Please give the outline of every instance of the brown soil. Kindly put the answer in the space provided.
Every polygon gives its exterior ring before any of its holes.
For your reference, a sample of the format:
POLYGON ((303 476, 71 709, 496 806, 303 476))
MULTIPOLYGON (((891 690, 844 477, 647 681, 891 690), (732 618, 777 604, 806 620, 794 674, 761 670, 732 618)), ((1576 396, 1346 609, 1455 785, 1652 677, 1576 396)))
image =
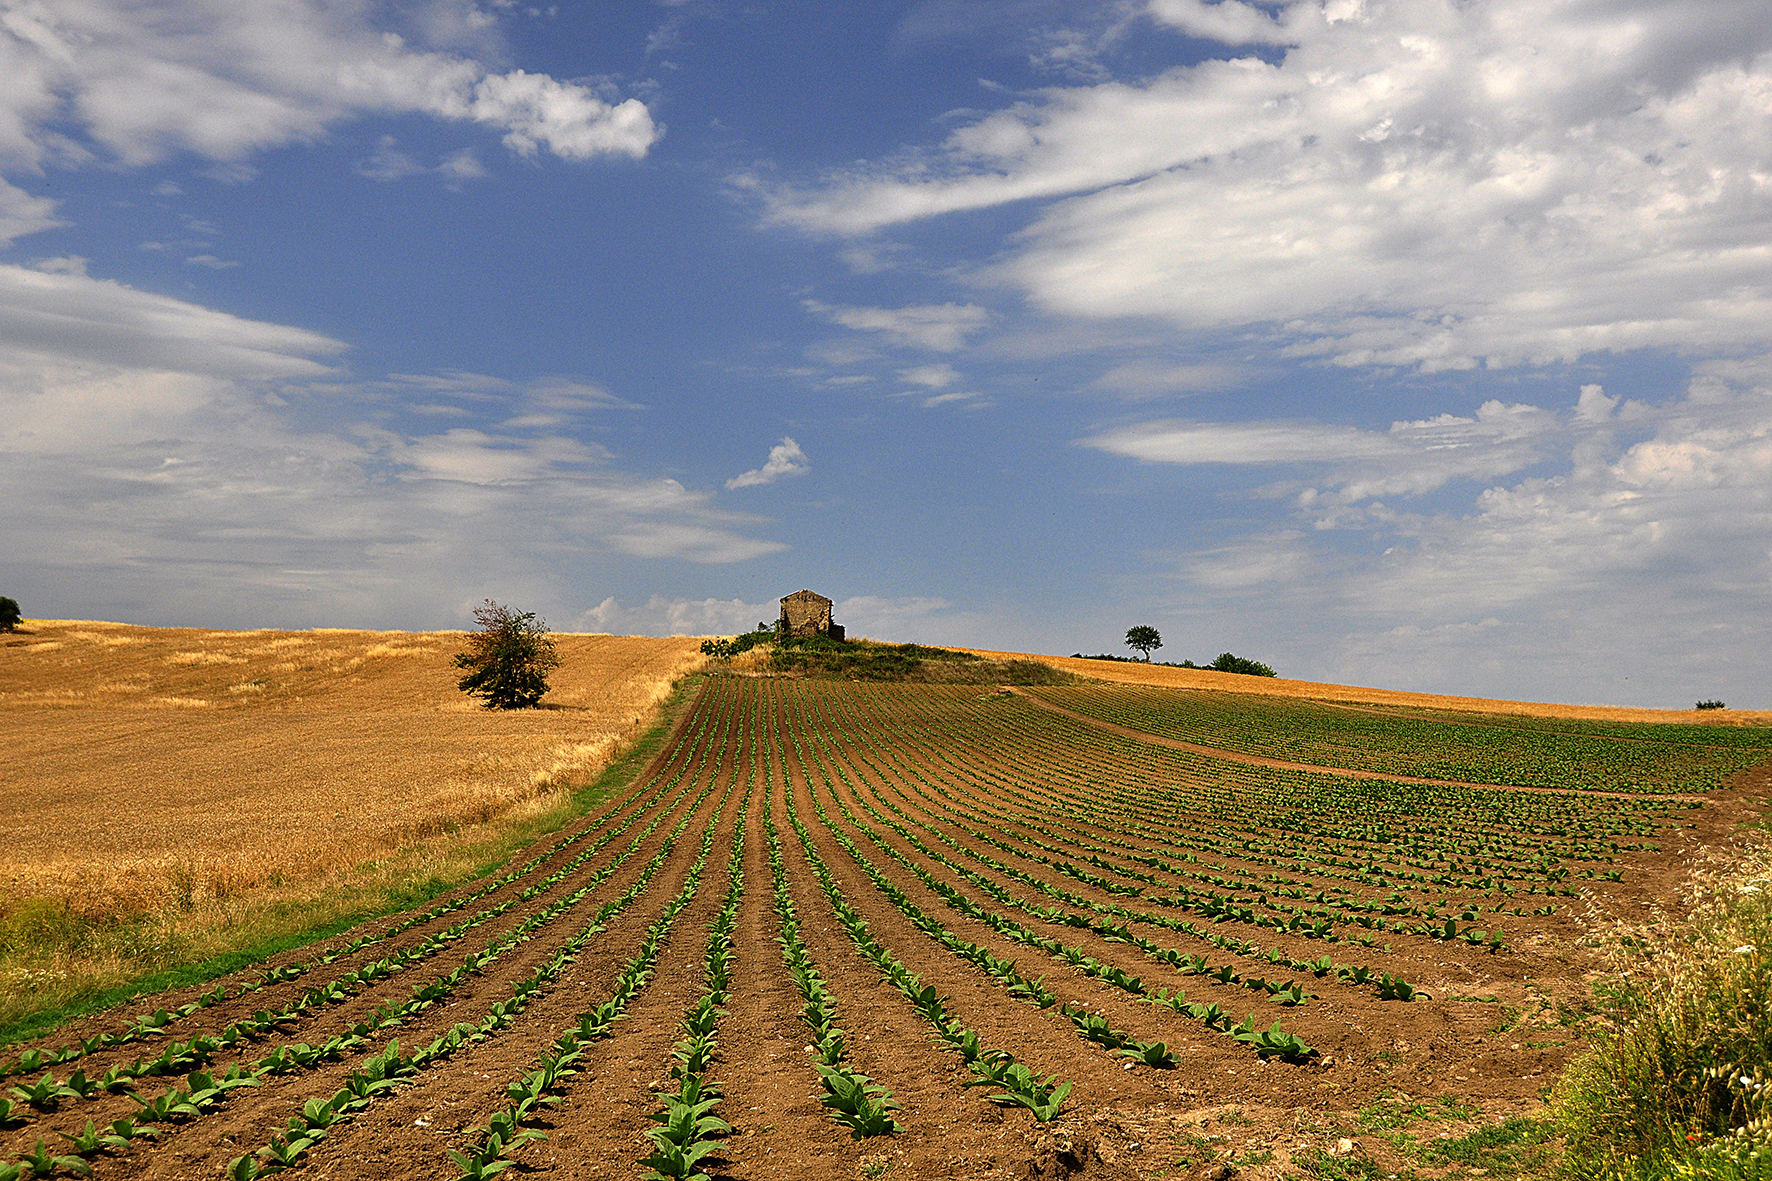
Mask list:
MULTIPOLYGON (((1208 812, 1176 821, 1117 811, 1118 785, 1239 768, 1165 753, 1141 762, 1126 735, 1090 747, 1084 730, 1020 703, 980 703, 974 690, 730 679, 709 682, 667 748, 605 816, 637 823, 545 894, 513 907, 430 959, 298 1020, 276 1038, 217 1059, 218 1068, 286 1042, 318 1042, 443 973, 620 860, 601 887, 390 1035, 409 1049, 483 1013, 633 882, 685 813, 690 822, 649 884, 508 1027, 436 1064, 333 1131, 294 1176, 397 1181, 457 1175, 445 1157, 504 1103, 504 1090, 584 1011, 606 999, 645 929, 687 882, 710 820, 714 841, 693 900, 674 920, 653 975, 606 1039, 590 1044, 554 1108, 532 1121, 549 1139, 522 1147, 509 1174, 636 1178, 683 1011, 701 994, 706 933, 728 886, 727 861, 740 812, 746 817, 734 977, 719 1031, 720 1116, 735 1126, 707 1170, 719 1178, 1194 1178, 1234 1160, 1240 1177, 1279 1179, 1308 1150, 1335 1151, 1342 1138, 1386 1172, 1412 1166, 1393 1144, 1361 1128, 1354 1114, 1389 1095, 1479 1105, 1483 1114, 1434 1126, 1457 1131, 1533 1107, 1581 1042, 1596 962, 1581 940, 1601 920, 1675 911, 1693 858, 1719 845, 1772 794, 1772 768, 1756 768, 1655 834, 1662 851, 1614 854, 1623 881, 1591 881, 1552 916, 1506 916, 1506 953, 1387 932, 1375 947, 1315 942, 1226 921, 1213 930, 1401 975, 1432 992, 1433 1000, 1378 1002, 1373 990, 1277 969, 1151 925, 1137 928, 1147 938, 1258 974, 1300 978, 1316 998, 1287 1008, 1245 989, 1182 976, 1127 944, 1012 909, 866 812, 866 804, 1016 898, 1044 906, 1053 900, 963 854, 973 849, 1100 904, 1127 899, 981 841, 968 829, 994 826, 1006 841, 1047 841, 1072 860, 1102 846, 1109 880, 1146 870, 1117 845, 1210 833, 1208 812), (984 1042, 1075 1086, 1065 1115, 1042 1126, 1024 1110, 994 1106, 906 1000, 856 950, 815 878, 790 816, 806 824, 818 852, 876 939, 948 999, 948 1008, 984 1042), (779 950, 764 817, 775 822, 803 938, 836 1003, 853 1067, 892 1089, 905 1129, 893 1137, 856 1141, 821 1108, 798 997, 779 950), (873 828, 889 850, 981 905, 1146 981, 1295 1032, 1321 1052, 1306 1065, 1263 1060, 1232 1039, 1047 957, 954 910, 859 826, 873 828), (1067 1017, 1013 999, 1002 985, 925 934, 870 880, 832 832, 844 833, 921 911, 1138 1038, 1167 1042, 1181 1065, 1153 1071, 1080 1039, 1067 1017), (630 839, 676 799, 682 803, 630 854, 630 839)), ((310 1098, 330 1096, 361 1058, 269 1078, 199 1118, 165 1125, 161 1138, 94 1161, 98 1178, 217 1178, 231 1159, 256 1150, 310 1098)), ((174 1037, 210 1032, 503 902, 591 845, 564 846, 519 882, 329 967, 200 1012, 174 1027, 174 1037)), ((0 1136, 0 1160, 135 1111, 126 1096, 106 1096, 39 1114, 0 1136)), ((1254 877, 1273 869, 1230 842, 1208 869, 1254 877)), ((41 1044, 122 1026, 125 1012, 92 1017, 41 1044)), ((157 1042, 83 1059, 87 1074, 160 1048, 157 1042)), ((196 989, 131 1003, 127 1015, 190 998, 196 989)), ((1157 872, 1164 893, 1185 881, 1157 872)))

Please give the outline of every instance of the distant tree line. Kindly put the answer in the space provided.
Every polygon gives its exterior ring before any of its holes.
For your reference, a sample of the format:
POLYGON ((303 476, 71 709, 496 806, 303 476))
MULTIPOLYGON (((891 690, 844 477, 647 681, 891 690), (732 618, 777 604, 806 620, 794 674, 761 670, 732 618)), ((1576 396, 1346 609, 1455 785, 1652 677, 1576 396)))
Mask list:
MULTIPOLYGON (((1248 675, 1271 677, 1278 676, 1273 668, 1262 662, 1237 656, 1227 650, 1204 666, 1185 659, 1181 662, 1154 662, 1164 666, 1191 669, 1204 669, 1248 675)), ((1127 630, 1125 642, 1128 647, 1144 653, 1143 663, 1152 663, 1150 653, 1164 645, 1157 628, 1147 625, 1137 625, 1127 630)), ((1087 655, 1073 652, 1073 658, 1123 662, 1134 662, 1132 658, 1106 654, 1087 655)))

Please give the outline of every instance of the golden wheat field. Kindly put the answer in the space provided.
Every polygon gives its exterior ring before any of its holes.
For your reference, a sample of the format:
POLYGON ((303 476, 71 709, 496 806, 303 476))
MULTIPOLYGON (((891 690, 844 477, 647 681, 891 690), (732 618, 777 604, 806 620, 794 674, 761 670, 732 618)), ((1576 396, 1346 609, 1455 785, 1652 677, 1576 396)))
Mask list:
POLYGON ((1133 661, 1112 661, 979 649, 963 649, 987 658, 1036 660, 1085 678, 1126 684, 1304 698, 1327 701, 1475 713, 1508 714, 1624 722, 1671 722, 1725 725, 1772 725, 1772 711, 1667 709, 1519 701, 1433 694, 1304 681, 1280 677, 1262 677, 1133 661))
POLYGON ((222 631, 158 628, 76 621, 27 621, 19 633, 0 637, 0 887, 6 899, 47 898, 87 915, 182 907, 325 878, 387 853, 461 828, 546 807, 568 786, 592 777, 648 717, 679 676, 701 663, 697 639, 555 634, 561 664, 540 711, 488 711, 456 690, 451 656, 462 647, 463 633, 222 631))

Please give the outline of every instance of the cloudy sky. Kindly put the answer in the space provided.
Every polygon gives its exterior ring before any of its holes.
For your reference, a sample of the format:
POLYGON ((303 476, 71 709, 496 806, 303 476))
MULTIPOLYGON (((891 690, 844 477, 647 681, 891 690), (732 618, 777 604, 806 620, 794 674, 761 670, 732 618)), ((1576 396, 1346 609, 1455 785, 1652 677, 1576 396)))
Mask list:
POLYGON ((1158 626, 1168 660, 1235 651, 1302 678, 1512 697, 1689 707, 1699 697, 1772 705, 1772 0, 878 0, 785 4, 767 0, 0 0, 0 589, 32 615, 220 626, 461 627, 484 595, 541 611, 557 629, 711 633, 751 626, 802 585, 832 596, 852 634, 1054 652, 1119 650, 1127 626, 1158 626))

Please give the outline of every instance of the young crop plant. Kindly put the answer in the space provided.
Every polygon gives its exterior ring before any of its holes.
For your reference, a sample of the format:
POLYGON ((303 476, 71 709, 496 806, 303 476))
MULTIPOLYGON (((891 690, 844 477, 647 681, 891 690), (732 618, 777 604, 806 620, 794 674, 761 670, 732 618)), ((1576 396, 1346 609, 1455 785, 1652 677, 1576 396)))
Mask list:
MULTIPOLYGON (((383 961, 391 972, 430 956, 483 923, 548 890, 629 829, 655 803, 678 782, 679 778, 665 781, 649 794, 636 794, 637 808, 618 807, 555 843, 540 855, 473 890, 403 919, 375 935, 361 936, 349 943, 322 949, 301 963, 263 970, 263 979, 231 991, 223 984, 172 1012, 164 1008, 142 1015, 119 1031, 97 1035, 56 1051, 28 1050, 0 1069, 0 1078, 29 1074, 91 1054, 159 1036, 175 1023, 216 1004, 250 995, 269 985, 297 979, 317 967, 330 965, 428 922, 466 908, 528 876, 549 859, 592 836, 627 811, 626 819, 555 873, 523 892, 520 898, 480 912, 466 922, 425 940, 420 946, 383 961)), ((145 1075, 182 1073, 201 1063, 187 1054, 194 1043, 175 1043, 160 1058, 130 1066, 112 1066, 99 1081, 100 1089, 113 1093, 127 1088, 128 1081, 145 1075)), ((257 1039, 297 1020, 311 1005, 305 999, 276 1011, 263 1010, 228 1027, 242 1037, 257 1039)), ((662 810, 668 815, 689 789, 686 783, 674 801, 662 810)), ((443 990, 426 999, 437 999, 448 990, 445 985, 443 990)), ((272 1071, 282 1074, 289 1066, 272 1071)))
POLYGON ((813 1064, 825 1093, 820 1102, 858 1140, 903 1130, 892 1113, 901 1109, 888 1088, 848 1067, 844 1031, 836 1025, 837 1009, 799 934, 799 920, 788 891, 785 865, 777 832, 767 810, 771 792, 765 788, 765 822, 779 932, 777 940, 803 1002, 800 1019, 812 1030, 816 1060, 813 1064))
MULTIPOLYGON (((918 877, 952 909, 987 924, 1006 937, 1065 962, 1075 963, 1088 973, 1141 998, 1147 994, 1142 981, 1118 968, 1099 965, 1059 940, 1044 936, 1013 920, 979 906, 892 847, 869 826, 860 821, 827 782, 827 788, 842 814, 880 849, 918 877)), ((1021 986, 1023 999, 1034 999, 1046 1008, 1058 999, 983 948, 958 937, 916 907, 827 816, 816 793, 812 794, 813 805, 827 829, 875 885, 920 929, 954 953, 979 964, 1003 982, 1021 986)), ((1302 1062, 1317 1052, 1289 1033, 1283 1041, 1264 1035, 1260 1038, 1237 1038, 1252 1043, 1263 1058, 1278 1055, 1288 1062, 1302 1062)), ((1276 1021, 1272 1033, 1277 1033, 1280 1024, 1276 1021)))
POLYGON ((945 1002, 873 937, 865 920, 844 899, 841 889, 817 850, 811 834, 796 813, 790 795, 788 814, 809 865, 852 943, 913 1006, 949 1047, 959 1052, 965 1065, 978 1077, 978 1084, 993 1084, 1010 1089, 1001 1096, 991 1096, 993 1102, 1027 1107, 1040 1122, 1057 1118, 1072 1083, 1055 1084, 1055 1079, 1039 1080, 1007 1051, 984 1048, 976 1035, 945 1010, 945 1002), (1018 1074, 1009 1074, 1011 1067, 1021 1067, 1018 1074))
POLYGON ((648 1181, 712 1181, 698 1164, 719 1152, 719 1138, 732 1130, 731 1125, 712 1112, 722 1099, 719 1087, 706 1078, 717 1049, 717 1026, 728 994, 735 955, 733 935, 744 887, 743 863, 745 823, 750 794, 748 787, 736 821, 728 870, 728 888, 722 907, 712 924, 704 957, 705 993, 686 1010, 680 1024, 685 1036, 673 1046, 671 1076, 677 1083, 676 1093, 658 1093, 664 1108, 647 1116, 659 1126, 645 1131, 653 1150, 639 1161, 648 1181))
MULTIPOLYGON (((628 890, 606 904, 548 961, 514 985, 511 998, 493 1003, 480 1022, 460 1021, 448 1033, 404 1056, 396 1038, 382 1053, 366 1058, 331 1098, 308 1099, 297 1116, 258 1153, 235 1158, 228 1166, 231 1179, 244 1181, 297 1165, 307 1149, 321 1140, 332 1125, 367 1108, 378 1095, 459 1050, 461 1046, 491 1036, 512 1023, 543 987, 557 978, 588 940, 603 931, 606 922, 638 897, 667 858, 696 809, 690 807, 628 890)), ((579 905, 607 876, 613 865, 593 876, 592 881, 527 919, 484 951, 467 955, 461 966, 444 977, 452 986, 526 940, 542 926, 579 905)), ((275 1054, 292 1056, 298 1066, 340 1056, 367 1043, 374 1031, 433 1005, 436 999, 415 988, 414 998, 348 1033, 334 1037, 321 1047, 283 1046, 275 1054)), ((162 1122, 177 1113, 177 1094, 144 1102, 143 1115, 151 1122, 162 1122)), ((699 877, 699 862, 688 886, 666 909, 665 923, 686 904, 699 877)), ((703 837, 702 861, 712 840, 713 820, 703 837)), ((660 812, 645 831, 655 830, 667 814, 660 812)), ((252 1066, 257 1073, 269 1073, 263 1058, 252 1066)), ((509 1139, 501 1136, 502 1153, 511 1147, 509 1139)), ((697 802, 711 791, 711 784, 703 789, 697 802)), ((637 850, 644 833, 628 849, 637 850)))

